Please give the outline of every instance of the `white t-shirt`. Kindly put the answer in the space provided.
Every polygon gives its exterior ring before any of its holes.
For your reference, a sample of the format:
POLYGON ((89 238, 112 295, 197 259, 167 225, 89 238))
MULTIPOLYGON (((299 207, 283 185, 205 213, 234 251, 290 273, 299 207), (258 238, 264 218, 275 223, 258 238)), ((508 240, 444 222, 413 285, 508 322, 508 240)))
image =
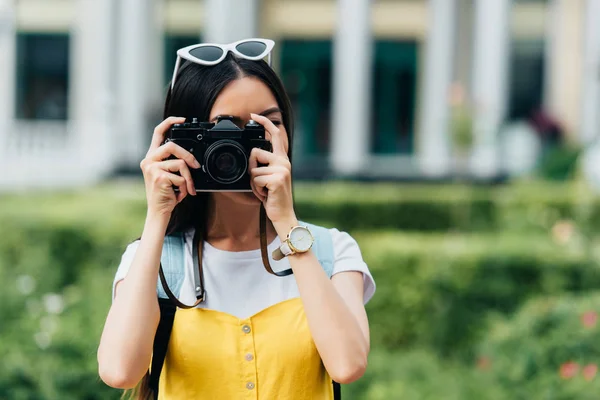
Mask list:
MULTIPOLYGON (((203 254, 203 270, 206 295, 205 301, 198 306, 228 313, 242 319, 252 316, 260 311, 273 305, 289 299, 299 297, 299 291, 293 274, 285 277, 277 277, 267 272, 263 265, 260 249, 247 251, 235 252, 219 250, 204 241, 203 254)), ((357 271, 362 273, 364 278, 364 286, 363 303, 368 303, 375 291, 375 283, 356 242, 349 234, 330 228, 334 249, 334 258, 333 275, 348 271, 357 271)), ((185 234, 185 277, 178 298, 185 304, 195 304, 194 275, 193 250, 193 229, 185 234)), ((125 278, 140 242, 136 241, 129 245, 123 255, 113 283, 113 298, 115 284, 125 278)), ((278 271, 290 268, 289 261, 286 257, 279 261, 273 260, 271 254, 281 243, 278 237, 267 246, 270 262, 274 270, 278 271)))

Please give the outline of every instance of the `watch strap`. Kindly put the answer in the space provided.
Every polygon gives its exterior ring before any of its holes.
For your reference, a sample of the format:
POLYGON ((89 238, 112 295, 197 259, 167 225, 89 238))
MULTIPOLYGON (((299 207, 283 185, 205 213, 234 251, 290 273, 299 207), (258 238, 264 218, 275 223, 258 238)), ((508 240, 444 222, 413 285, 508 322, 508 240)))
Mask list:
POLYGON ((279 247, 272 252, 272 256, 275 261, 277 261, 282 260, 285 256, 279 247))
POLYGON ((278 248, 273 251, 272 255, 274 260, 278 261, 282 259, 287 256, 294 254, 294 252, 290 246, 288 240, 285 240, 278 248))

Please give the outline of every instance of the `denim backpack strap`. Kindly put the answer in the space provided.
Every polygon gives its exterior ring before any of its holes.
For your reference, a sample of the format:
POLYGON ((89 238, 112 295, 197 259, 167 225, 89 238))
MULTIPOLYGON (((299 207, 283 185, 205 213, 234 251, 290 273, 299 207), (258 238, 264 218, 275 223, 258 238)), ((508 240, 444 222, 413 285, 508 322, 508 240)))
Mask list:
POLYGON ((301 225, 307 226, 313 235, 315 240, 312 249, 319 261, 323 269, 326 273, 328 277, 331 277, 333 273, 334 255, 333 241, 329 229, 301 221, 301 225))
MULTIPOLYGON (((185 240, 183 232, 182 233, 166 236, 164 240, 161 258, 161 265, 169 288, 175 296, 179 296, 183 284, 185 273, 184 257, 185 245, 185 240)), ((157 296, 164 299, 168 298, 159 279, 157 282, 157 296)))
MULTIPOLYGON (((159 381, 163 366, 173 325, 175 313, 178 307, 168 297, 159 278, 157 282, 157 292, 160 311, 160 319, 153 345, 153 353, 151 367, 149 371, 148 385, 151 391, 151 396, 152 400, 158 399, 158 395, 159 381)), ((177 296, 180 294, 184 279, 185 273, 184 255, 185 253, 185 238, 183 233, 166 236, 164 240, 161 257, 161 265, 166 282, 171 292, 177 296)))

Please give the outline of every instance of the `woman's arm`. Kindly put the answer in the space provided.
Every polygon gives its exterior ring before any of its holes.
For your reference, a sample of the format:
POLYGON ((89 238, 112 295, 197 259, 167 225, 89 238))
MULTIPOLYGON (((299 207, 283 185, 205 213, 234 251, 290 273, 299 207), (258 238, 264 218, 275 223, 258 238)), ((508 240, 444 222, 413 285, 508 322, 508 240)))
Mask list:
MULTIPOLYGON (((312 336, 325 366, 331 377, 339 383, 349 383, 358 379, 364 374, 370 347, 368 322, 363 304, 363 278, 359 272, 342 272, 329 279, 313 252, 289 256, 289 260, 297 282, 312 336)), ((268 118, 251 113, 252 119, 264 126, 272 143, 272 152, 254 148, 249 162, 252 190, 263 203, 267 214, 281 239, 285 240, 290 229, 298 224, 293 207, 293 199, 291 187, 291 164, 287 156, 288 144, 284 126, 278 128, 268 118)))
POLYGON ((146 156, 140 164, 144 178, 148 208, 144 229, 139 245, 125 279, 116 285, 115 296, 106 321, 98 350, 99 375, 104 382, 110 386, 125 389, 135 387, 147 371, 150 364, 153 348, 153 342, 160 318, 160 311, 157 298, 156 285, 165 234, 171 214, 175 206, 187 196, 196 194, 189 168, 199 168, 200 164, 191 153, 171 142, 163 145, 165 132, 174 124, 184 122, 185 118, 169 117, 155 128, 151 145, 146 156), (176 195, 172 186, 176 186, 180 189, 176 195), (168 159, 173 155, 178 159, 168 159))
MULTIPOLYGON (((370 345, 368 320, 363 303, 363 276, 361 272, 341 272, 329 280, 313 251, 301 254, 296 254, 288 257, 297 283, 313 339, 325 366, 334 381, 344 384, 350 383, 360 378, 365 372, 370 345)), ((285 239, 290 228, 299 224, 295 221, 288 223, 279 223, 274 225, 280 237, 285 239)))
POLYGON ((126 389, 135 387, 147 371, 151 361, 154 338, 160 317, 160 313, 156 291, 156 285, 164 236, 168 221, 168 216, 164 217, 147 217, 143 233, 132 263, 125 279, 118 283, 112 305, 107 317, 98 350, 99 375, 107 385, 117 388, 126 389))

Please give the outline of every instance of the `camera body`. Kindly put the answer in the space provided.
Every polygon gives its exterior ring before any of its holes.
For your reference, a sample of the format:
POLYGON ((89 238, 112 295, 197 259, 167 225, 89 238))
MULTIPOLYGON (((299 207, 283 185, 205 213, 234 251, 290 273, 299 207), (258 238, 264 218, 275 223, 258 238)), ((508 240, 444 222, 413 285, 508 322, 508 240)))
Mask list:
POLYGON ((198 122, 196 118, 189 122, 173 125, 167 134, 165 141, 171 141, 192 153, 201 165, 199 169, 190 169, 194 184, 197 192, 251 192, 250 177, 248 169, 250 154, 253 148, 257 148, 272 151, 271 143, 266 139, 264 127, 251 119, 243 129, 234 124, 231 117, 221 117, 216 123, 206 122, 198 122))

